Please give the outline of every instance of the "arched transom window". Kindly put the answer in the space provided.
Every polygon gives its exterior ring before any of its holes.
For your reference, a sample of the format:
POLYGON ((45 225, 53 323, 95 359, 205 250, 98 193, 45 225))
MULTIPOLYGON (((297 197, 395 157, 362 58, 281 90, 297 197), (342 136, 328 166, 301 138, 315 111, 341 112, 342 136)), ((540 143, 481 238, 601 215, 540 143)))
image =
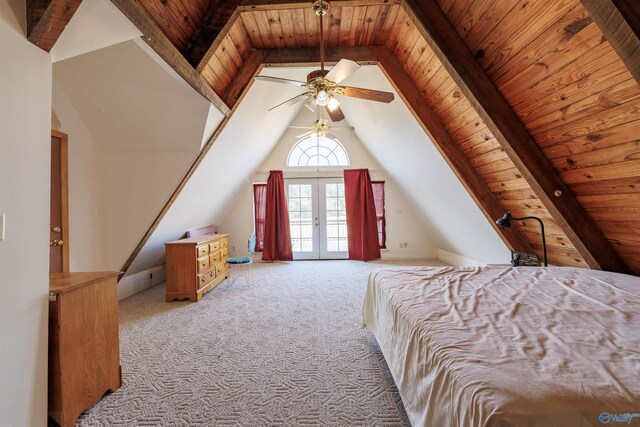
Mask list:
POLYGON ((317 166, 349 166, 350 162, 346 151, 343 145, 332 135, 320 136, 314 134, 301 139, 292 147, 287 160, 287 166, 292 167, 317 166))

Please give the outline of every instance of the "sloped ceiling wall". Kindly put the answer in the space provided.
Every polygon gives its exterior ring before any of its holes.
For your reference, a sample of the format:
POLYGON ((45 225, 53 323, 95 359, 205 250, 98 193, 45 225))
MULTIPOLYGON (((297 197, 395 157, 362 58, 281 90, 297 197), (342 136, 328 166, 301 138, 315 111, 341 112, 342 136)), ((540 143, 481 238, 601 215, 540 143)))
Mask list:
MULTIPOLYGON (((433 224, 441 233, 441 248, 485 263, 504 263, 508 261, 508 250, 494 230, 400 98, 396 93, 396 99, 389 105, 340 96, 341 106, 346 116, 355 127, 357 135, 369 151, 424 216, 426 222, 433 224)), ((394 92, 393 88, 377 66, 364 66, 342 83, 349 86, 363 87, 394 92)))
MULTIPOLYGON (((105 224, 106 230, 78 230, 73 234, 83 233, 97 239, 105 238, 106 254, 96 254, 108 269, 120 269, 177 185, 198 152, 207 126, 215 128, 223 116, 216 110, 211 112, 209 103, 183 81, 170 73, 133 40, 122 43, 56 63, 53 67, 56 86, 78 113, 82 127, 86 127, 99 147, 106 172, 103 184, 97 185, 105 191, 106 206, 104 210, 97 206, 88 206, 90 200, 75 200, 76 194, 69 194, 77 209, 70 214, 78 220, 70 224, 71 231, 87 222, 79 218, 81 206, 84 216, 105 216, 100 221, 105 224)), ((81 182, 95 181, 95 173, 82 177, 85 159, 77 155, 89 141, 83 139, 77 121, 61 113, 62 131, 69 133, 70 147, 70 176, 81 182)), ((86 245, 70 243, 70 252, 82 250, 86 245)), ((54 110, 61 100, 54 98, 54 110)), ((72 186, 81 185, 75 181, 72 186)))
MULTIPOLYGON (((253 85, 230 121, 226 126, 202 162, 133 263, 126 275, 133 274, 160 265, 164 262, 164 243, 181 237, 187 229, 214 223, 219 223, 233 204, 242 186, 249 179, 271 151, 299 110, 301 106, 278 109, 272 112, 266 111, 271 107, 299 93, 299 89, 294 86, 280 85, 275 86, 261 82, 253 85)), ((283 69, 276 69, 270 74, 285 78, 296 78, 300 70, 283 69)))
POLYGON ((210 104, 192 90, 180 85, 133 41, 129 41, 54 64, 54 77, 63 87, 85 122, 91 129, 106 152, 198 152, 210 104))
POLYGON ((51 58, 53 63, 116 44, 141 36, 141 32, 109 1, 99 0, 84 0, 80 5, 51 51, 51 58))

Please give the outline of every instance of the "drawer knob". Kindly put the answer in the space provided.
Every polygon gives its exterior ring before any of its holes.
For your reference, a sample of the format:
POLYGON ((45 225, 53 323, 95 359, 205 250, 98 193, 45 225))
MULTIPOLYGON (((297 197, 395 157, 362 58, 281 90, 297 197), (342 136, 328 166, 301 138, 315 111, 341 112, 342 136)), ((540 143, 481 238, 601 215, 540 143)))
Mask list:
POLYGON ((202 277, 201 280, 203 282, 205 282, 206 278, 204 277, 202 277))

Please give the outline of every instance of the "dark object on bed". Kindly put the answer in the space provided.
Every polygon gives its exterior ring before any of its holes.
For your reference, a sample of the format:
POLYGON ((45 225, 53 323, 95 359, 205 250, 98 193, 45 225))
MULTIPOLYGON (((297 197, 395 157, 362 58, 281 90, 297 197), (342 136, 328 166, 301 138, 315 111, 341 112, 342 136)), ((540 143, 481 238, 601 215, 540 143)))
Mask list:
POLYGON ((511 263, 514 267, 521 266, 541 266, 541 263, 539 259, 536 255, 523 252, 511 251, 511 263))

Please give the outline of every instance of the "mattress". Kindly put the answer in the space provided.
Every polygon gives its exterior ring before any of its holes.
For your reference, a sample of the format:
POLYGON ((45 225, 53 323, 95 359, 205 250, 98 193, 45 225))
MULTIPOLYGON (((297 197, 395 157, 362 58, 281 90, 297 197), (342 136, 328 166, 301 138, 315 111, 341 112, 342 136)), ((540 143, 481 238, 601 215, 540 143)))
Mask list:
POLYGON ((567 426, 640 425, 640 277, 577 268, 501 267, 401 267, 371 272, 363 310, 364 323, 376 337, 399 390, 412 426, 567 426))

